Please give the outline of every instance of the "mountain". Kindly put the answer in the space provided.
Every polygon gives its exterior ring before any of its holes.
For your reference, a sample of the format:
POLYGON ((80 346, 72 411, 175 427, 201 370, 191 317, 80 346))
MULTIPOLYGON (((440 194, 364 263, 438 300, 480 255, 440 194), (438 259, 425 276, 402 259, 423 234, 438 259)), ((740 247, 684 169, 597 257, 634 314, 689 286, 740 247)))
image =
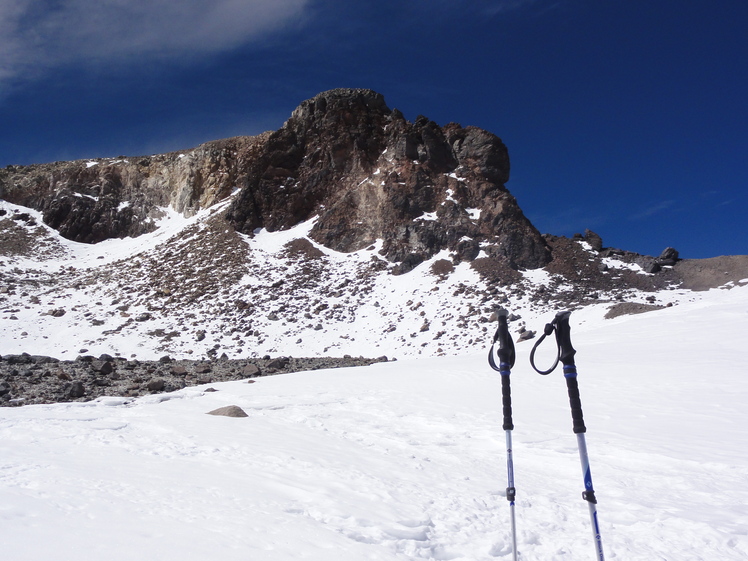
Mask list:
POLYGON ((456 355, 487 344, 494 305, 504 305, 514 311, 513 331, 524 339, 532 337, 531 320, 555 309, 594 306, 607 315, 652 310, 699 297, 692 291, 733 285, 748 277, 747 256, 682 261, 671 247, 655 258, 604 246, 601 236, 589 231, 571 238, 540 234, 524 215, 505 185, 509 177, 509 153, 499 137, 482 129, 451 123, 441 126, 420 115, 411 123, 372 90, 339 89, 322 93, 302 103, 278 131, 211 142, 190 150, 154 156, 105 158, 0 169, 0 302, 3 312, 1 354, 28 352, 68 358, 84 353, 155 359, 167 354, 179 358, 354 355, 373 356, 456 355))

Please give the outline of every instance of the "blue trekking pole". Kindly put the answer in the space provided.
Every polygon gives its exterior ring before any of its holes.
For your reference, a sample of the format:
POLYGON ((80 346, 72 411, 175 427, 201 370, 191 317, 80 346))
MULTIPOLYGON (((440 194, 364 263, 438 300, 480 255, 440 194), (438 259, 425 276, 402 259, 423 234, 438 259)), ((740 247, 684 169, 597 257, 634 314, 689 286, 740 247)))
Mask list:
POLYGON ((517 561, 515 509, 515 495, 512 448, 512 432, 513 428, 511 402, 510 376, 515 360, 515 352, 514 345, 508 330, 508 312, 501 307, 497 312, 499 324, 490 349, 488 359, 490 366, 501 374, 502 386, 503 427, 505 431, 507 452, 507 464, 508 486, 506 490, 506 497, 510 505, 511 535, 512 543, 513 561, 517 561), (499 367, 497 367, 494 358, 494 346, 498 340, 499 348, 497 352, 499 359, 499 367))
POLYGON ((545 326, 544 332, 532 349, 530 356, 531 365, 539 374, 546 375, 552 372, 561 360, 570 402, 573 425, 573 432, 576 434, 584 481, 585 490, 582 495, 583 499, 588 503, 597 559, 599 561, 604 561, 604 557, 596 507, 597 502, 593 488, 585 437, 586 428, 584 422, 577 380, 577 373, 574 358, 576 351, 571 345, 569 318, 572 312, 565 311, 557 313, 553 321, 545 326), (549 370, 542 371, 537 368, 534 361, 534 354, 539 344, 554 331, 558 348, 558 354, 554 363, 549 370))

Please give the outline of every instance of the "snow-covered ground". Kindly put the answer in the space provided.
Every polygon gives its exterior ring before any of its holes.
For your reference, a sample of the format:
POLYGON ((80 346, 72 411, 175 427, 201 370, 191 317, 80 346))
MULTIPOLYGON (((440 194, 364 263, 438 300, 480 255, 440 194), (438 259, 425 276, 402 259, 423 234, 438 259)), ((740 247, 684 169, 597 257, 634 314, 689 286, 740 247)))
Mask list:
MULTIPOLYGON (((201 387, 136 399, 106 398, 91 402, 0 409, 0 542, 4 561, 70 560, 316 560, 511 559, 500 382, 483 352, 466 356, 403 360, 364 368, 291 374, 215 385, 216 393, 201 387), (215 417, 205 413, 225 405, 240 405, 249 415, 245 418, 215 417)), ((748 286, 711 291, 697 300, 655 312, 603 321, 594 309, 572 314, 572 328, 591 464, 606 558, 633 561, 745 560, 748 556, 748 379, 745 373, 745 334, 748 321, 748 286)), ((539 376, 528 367, 529 343, 522 343, 512 375, 517 528, 520 560, 565 561, 595 559, 576 445, 562 373, 539 376)), ((546 341, 539 362, 549 361, 552 342, 546 341)))
MULTIPOLYGON (((523 271, 523 281, 512 286, 490 286, 468 262, 460 262, 445 274, 434 274, 433 264, 452 262, 448 251, 441 252, 399 277, 388 272, 396 264, 386 262, 379 254, 381 240, 366 249, 350 253, 335 252, 312 241, 308 235, 315 219, 281 232, 257 231, 253 237, 238 235, 219 221, 229 199, 187 218, 166 207, 155 221, 156 231, 135 238, 113 239, 92 245, 70 242, 44 224, 41 213, 0 200, 7 217, 25 213, 35 219, 34 225, 16 219, 14 226, 36 244, 21 252, 0 255, 0 355, 27 352, 72 360, 79 354, 106 354, 153 361, 162 357, 202 359, 217 351, 235 359, 268 355, 398 357, 459 356, 479 350, 490 331, 488 321, 495 305, 508 299, 513 312, 523 319, 510 325, 515 335, 523 326, 533 331, 553 306, 533 297, 534 289, 560 279, 544 270, 523 271), (319 253, 309 260, 288 255, 288 243, 301 239, 319 253), (244 313, 237 310, 237 302, 244 302, 244 313)), ((678 289, 657 292, 657 303, 664 305, 701 299, 704 294, 678 289)), ((586 313, 601 318, 617 300, 613 294, 600 294, 599 304, 591 304, 586 313)), ((625 290, 626 302, 646 302, 654 293, 625 290)), ((555 287, 559 293, 575 289, 567 282, 555 287)), ((614 269, 623 263, 612 258, 606 262, 614 269)))

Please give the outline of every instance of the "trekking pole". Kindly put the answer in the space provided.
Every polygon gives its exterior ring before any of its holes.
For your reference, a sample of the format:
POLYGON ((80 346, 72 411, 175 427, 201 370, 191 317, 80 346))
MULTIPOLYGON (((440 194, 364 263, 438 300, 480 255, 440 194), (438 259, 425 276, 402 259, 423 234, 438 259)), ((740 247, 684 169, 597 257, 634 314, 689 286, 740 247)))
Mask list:
POLYGON ((604 561, 604 557, 596 507, 597 502, 593 488, 585 437, 586 428, 584 422, 577 380, 577 373, 574 358, 576 352, 571 343, 569 319, 571 312, 566 311, 557 313, 552 323, 546 325, 543 334, 535 344, 530 355, 530 361, 533 368, 542 375, 546 375, 552 372, 561 360, 570 402, 573 425, 573 432, 576 434, 584 481, 585 490, 581 496, 588 503, 597 560, 604 561), (535 352, 539 344, 554 331, 558 348, 558 353, 555 361, 549 370, 542 371, 536 367, 534 359, 535 352))
POLYGON ((509 502, 510 508, 511 534, 512 543, 513 561, 517 561, 517 549, 515 513, 515 495, 512 447, 512 432, 513 428, 511 402, 510 376, 515 360, 515 352, 514 345, 508 330, 508 315, 506 309, 500 308, 497 312, 499 324, 490 349, 488 359, 490 366, 501 374, 502 386, 503 426, 506 438, 508 486, 506 490, 506 497, 509 502), (494 346, 498 339, 499 345, 497 353, 499 360, 499 367, 497 367, 494 358, 494 346))

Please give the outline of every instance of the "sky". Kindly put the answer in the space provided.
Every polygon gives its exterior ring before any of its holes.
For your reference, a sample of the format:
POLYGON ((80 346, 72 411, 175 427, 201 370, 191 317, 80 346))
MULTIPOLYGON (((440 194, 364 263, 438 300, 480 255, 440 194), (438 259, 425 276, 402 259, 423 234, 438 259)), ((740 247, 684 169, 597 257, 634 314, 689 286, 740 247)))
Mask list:
POLYGON ((468 0, 353 1, 343 0, 110 0, 4 0, 0 5, 0 166, 122 155, 135 156, 188 148, 210 140, 278 129, 302 100, 336 87, 370 88, 383 94, 390 108, 399 108, 410 121, 422 114, 442 125, 451 122, 481 127, 498 135, 508 147, 512 169, 508 188, 540 232, 569 236, 589 228, 602 236, 604 245, 655 256, 671 245, 686 259, 747 253, 748 114, 745 101, 748 97, 748 3, 741 0, 468 0))

